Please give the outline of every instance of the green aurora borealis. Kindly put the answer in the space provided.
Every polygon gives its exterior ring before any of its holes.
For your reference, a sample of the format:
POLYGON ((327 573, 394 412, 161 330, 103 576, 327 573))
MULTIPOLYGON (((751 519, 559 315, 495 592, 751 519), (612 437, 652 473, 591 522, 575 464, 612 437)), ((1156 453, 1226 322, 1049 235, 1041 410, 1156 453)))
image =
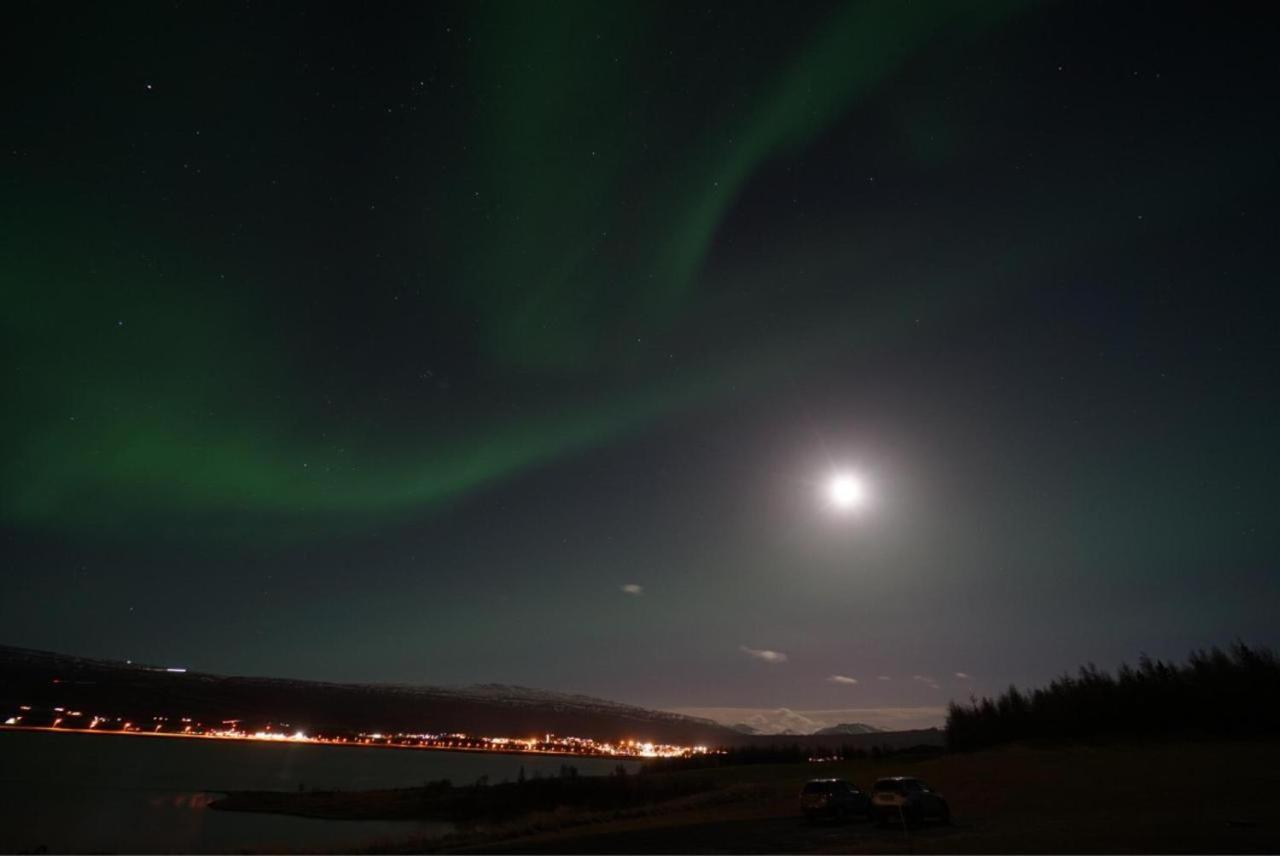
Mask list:
MULTIPOLYGON (((502 5, 477 10, 475 44, 465 58, 471 96, 458 109, 483 112, 461 135, 464 168, 436 186, 422 180, 419 191, 436 215, 420 226, 434 251, 421 276, 457 323, 474 325, 469 357, 483 385, 518 400, 534 385, 543 401, 520 402, 518 415, 493 413, 480 401, 448 404, 448 414, 411 401, 407 412, 379 419, 380 369, 350 379, 344 416, 314 413, 315 384, 306 356, 291 349, 313 314, 272 305, 273 275, 203 247, 200 234, 180 233, 152 211, 118 211, 74 188, 34 188, 13 197, 4 221, 6 275, 7 399, 20 418, 6 423, 4 516, 9 522, 56 529, 128 529, 131 520, 181 513, 197 529, 200 515, 325 516, 415 512, 566 452, 601 443, 727 386, 736 364, 713 356, 675 373, 665 365, 663 342, 696 301, 697 276, 717 227, 745 182, 768 160, 799 148, 927 46, 944 27, 952 40, 1002 17, 997 8, 887 3, 853 4, 791 36, 794 44, 757 68, 734 67, 734 96, 725 99, 714 55, 672 56, 657 65, 661 79, 636 93, 632 81, 654 74, 644 45, 660 22, 650 4, 502 5)), ((373 345, 429 365, 434 328, 393 330, 400 340, 373 345)), ((385 299, 399 284, 362 280, 372 272, 352 269, 332 305, 366 296, 385 299)), ((438 122, 410 115, 397 132, 413 135, 413 122, 438 122)), ((322 265, 325 247, 308 246, 322 265)))

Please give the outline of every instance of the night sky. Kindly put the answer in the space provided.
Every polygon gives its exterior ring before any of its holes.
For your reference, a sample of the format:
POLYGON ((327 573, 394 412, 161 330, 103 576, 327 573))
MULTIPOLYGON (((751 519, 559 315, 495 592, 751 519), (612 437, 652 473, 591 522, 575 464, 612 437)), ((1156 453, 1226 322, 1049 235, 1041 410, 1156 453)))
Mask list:
POLYGON ((1221 642, 1280 643, 1280 294, 1276 269, 1280 109, 1274 23, 1249 4, 892 2, 851 4, 293 3, 20 4, 6 11, 6 71, 0 79, 0 286, 3 290, 0 643, 223 672, 341 680, 523 684, 666 708, 786 708, 883 723, 927 721, 946 700, 1049 679, 1090 659, 1102 666, 1221 642), (826 479, 846 470, 864 479, 867 503, 850 514, 829 507, 826 479))

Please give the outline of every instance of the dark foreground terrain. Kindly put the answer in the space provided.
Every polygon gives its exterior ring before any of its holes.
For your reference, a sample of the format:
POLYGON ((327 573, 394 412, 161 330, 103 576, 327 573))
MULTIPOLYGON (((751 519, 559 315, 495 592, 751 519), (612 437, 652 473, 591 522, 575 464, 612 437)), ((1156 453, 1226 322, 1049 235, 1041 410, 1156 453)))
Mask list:
MULTIPOLYGON (((368 852, 563 852, 567 853, 792 852, 1274 852, 1280 849, 1280 740, 1241 742, 1171 742, 1136 745, 1015 746, 925 759, 873 759, 819 764, 765 765, 658 774, 665 782, 648 786, 662 800, 602 810, 567 805, 499 822, 478 824, 446 840, 370 841, 368 852), (805 778, 840 775, 866 787, 876 777, 898 773, 920 776, 945 795, 953 808, 951 825, 926 824, 906 830, 864 822, 810 825, 798 816, 796 794, 805 778), (697 781, 681 787, 682 776, 697 781)), ((380 798, 364 795, 299 798, 299 813, 350 817, 351 801, 360 803, 359 816, 380 816, 374 802, 385 801, 387 817, 404 817, 405 792, 384 792, 380 798)), ((276 794, 259 809, 289 811, 289 797, 276 794)))

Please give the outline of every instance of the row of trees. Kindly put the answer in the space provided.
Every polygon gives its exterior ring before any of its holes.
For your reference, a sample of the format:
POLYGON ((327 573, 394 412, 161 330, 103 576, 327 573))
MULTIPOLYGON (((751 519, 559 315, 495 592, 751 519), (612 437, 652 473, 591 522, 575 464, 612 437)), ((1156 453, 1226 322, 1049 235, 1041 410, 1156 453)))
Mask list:
POLYGON ((1012 686, 997 698, 972 699, 966 706, 952 702, 948 711, 946 731, 949 750, 967 750, 1022 739, 1074 739, 1099 736, 1157 736, 1170 735, 1241 736, 1274 733, 1280 728, 1280 660, 1272 650, 1237 643, 1225 650, 1194 651, 1184 665, 1141 656, 1136 668, 1123 664, 1113 675, 1089 663, 1074 676, 1064 675, 1043 688, 1023 692, 1012 686))
POLYGON ((641 772, 660 772, 758 764, 776 764, 803 763, 815 758, 848 760, 855 759, 877 759, 881 757, 936 754, 942 751, 941 747, 924 745, 891 749, 874 746, 867 748, 846 744, 827 746, 810 745, 805 747, 798 743, 731 747, 721 752, 682 757, 651 759, 644 762, 641 772))

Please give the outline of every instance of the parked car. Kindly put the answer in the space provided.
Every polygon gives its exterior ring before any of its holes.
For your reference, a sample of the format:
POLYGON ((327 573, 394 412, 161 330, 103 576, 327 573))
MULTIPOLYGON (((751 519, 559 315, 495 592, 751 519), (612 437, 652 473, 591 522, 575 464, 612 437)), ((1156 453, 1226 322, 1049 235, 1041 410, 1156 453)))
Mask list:
POLYGON ((856 786, 845 780, 832 778, 811 780, 804 785, 800 797, 801 810, 807 819, 814 820, 821 818, 844 820, 854 815, 870 816, 871 810, 871 801, 868 795, 856 786))
POLYGON ((880 823, 917 822, 930 818, 946 824, 950 819, 950 808, 944 797, 918 778, 897 776, 878 779, 873 786, 872 804, 875 819, 880 823))

